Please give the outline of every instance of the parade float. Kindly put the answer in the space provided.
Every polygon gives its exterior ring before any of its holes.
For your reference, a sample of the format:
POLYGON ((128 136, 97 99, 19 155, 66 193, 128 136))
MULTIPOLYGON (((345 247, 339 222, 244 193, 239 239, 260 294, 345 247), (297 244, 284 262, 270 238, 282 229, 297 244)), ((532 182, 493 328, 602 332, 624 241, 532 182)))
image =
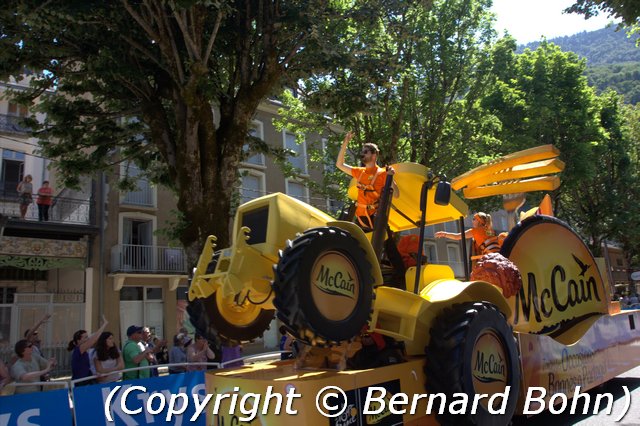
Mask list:
MULTIPOLYGON (((337 220, 316 208, 281 193, 268 195, 242 204, 236 213, 231 247, 218 250, 212 235, 203 249, 189 289, 190 315, 199 332, 244 342, 259 337, 276 316, 301 346, 297 359, 207 373, 208 393, 286 393, 292 389, 302 395, 297 416, 258 414, 250 424, 436 424, 508 425, 514 415, 537 408, 526 401, 530 389, 540 389, 537 407, 556 403, 555 394, 573 395, 577 385, 584 392, 634 367, 640 354, 637 311, 621 311, 618 301, 611 302, 611 287, 603 259, 594 258, 580 237, 566 224, 553 216, 547 204, 523 213, 502 244, 500 254, 474 260, 473 274, 467 269, 465 279, 456 279, 450 266, 424 263, 423 243, 416 254, 418 267, 410 267, 400 276, 389 271, 384 248, 388 233, 413 230, 424 243, 426 226, 456 221, 462 230, 469 208, 456 191, 468 199, 557 189, 563 165, 554 146, 547 145, 508 155, 449 181, 420 164, 404 163, 394 165, 399 197, 392 197, 391 177, 387 179, 373 230, 366 232, 349 220, 337 220), (385 344, 398 349, 402 356, 390 365, 361 368, 349 362, 363 348, 362 335, 383 336, 385 344), (385 388, 385 402, 400 393, 418 397, 413 408, 398 415, 387 408, 376 414, 364 414, 365 396, 370 388, 385 388), (339 417, 326 418, 313 403, 316 393, 329 384, 345 390, 348 404, 339 417), (441 394, 447 399, 433 402, 427 396, 441 394), (499 402, 499 414, 494 414, 492 402, 499 402)), ((208 424, 242 424, 237 415, 219 409, 208 424)), ((467 259, 465 239, 461 234, 463 253, 467 259)))

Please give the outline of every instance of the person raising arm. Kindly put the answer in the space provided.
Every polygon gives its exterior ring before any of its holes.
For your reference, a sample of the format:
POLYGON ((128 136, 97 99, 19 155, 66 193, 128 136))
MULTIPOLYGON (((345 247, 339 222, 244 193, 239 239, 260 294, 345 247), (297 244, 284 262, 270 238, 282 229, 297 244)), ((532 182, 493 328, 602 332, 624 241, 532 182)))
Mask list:
MULTIPOLYGON (((472 224, 473 224, 472 228, 465 231, 465 238, 473 238, 475 248, 477 253, 484 254, 496 252, 500 250, 499 242, 492 225, 491 215, 482 212, 478 212, 473 217, 472 224)), ((444 238, 452 240, 461 240, 461 234, 442 231, 439 231, 434 234, 435 238, 444 238)))
MULTIPOLYGON (((358 189, 358 198, 356 204, 356 221, 361 227, 372 229, 380 198, 386 179, 387 174, 394 175, 395 171, 390 165, 386 169, 378 166, 377 161, 379 153, 379 149, 377 145, 372 143, 365 143, 362 148, 361 155, 362 162, 365 167, 359 167, 351 166, 345 163, 345 155, 347 147, 353 136, 353 132, 348 132, 343 141, 336 162, 336 167, 340 170, 356 179, 356 185, 358 189)), ((399 197, 399 189, 393 180, 393 190, 394 198, 399 197)))
MULTIPOLYGON (((72 380, 88 377, 92 375, 89 355, 88 350, 93 347, 104 330, 108 323, 108 322, 104 316, 102 318, 103 323, 97 331, 90 335, 89 336, 86 330, 79 330, 74 333, 73 338, 70 342, 67 349, 72 352, 71 358, 72 374, 72 380)), ((78 382, 78 386, 92 383, 89 381, 78 382)))

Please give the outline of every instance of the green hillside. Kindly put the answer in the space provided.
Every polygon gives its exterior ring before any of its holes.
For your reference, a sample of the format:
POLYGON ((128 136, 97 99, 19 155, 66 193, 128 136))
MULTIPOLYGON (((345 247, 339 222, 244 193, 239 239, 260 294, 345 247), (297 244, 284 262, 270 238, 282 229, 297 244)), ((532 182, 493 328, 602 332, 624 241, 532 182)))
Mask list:
MULTIPOLYGON (((611 88, 624 95, 626 102, 634 104, 640 102, 640 47, 636 47, 637 36, 630 39, 624 31, 615 31, 615 26, 595 31, 578 33, 572 36, 565 36, 548 40, 559 46, 565 51, 572 51, 587 60, 587 69, 586 74, 589 84, 597 88, 598 92, 611 88)), ((518 47, 520 52, 527 48, 534 49, 538 47, 539 41, 518 47)))

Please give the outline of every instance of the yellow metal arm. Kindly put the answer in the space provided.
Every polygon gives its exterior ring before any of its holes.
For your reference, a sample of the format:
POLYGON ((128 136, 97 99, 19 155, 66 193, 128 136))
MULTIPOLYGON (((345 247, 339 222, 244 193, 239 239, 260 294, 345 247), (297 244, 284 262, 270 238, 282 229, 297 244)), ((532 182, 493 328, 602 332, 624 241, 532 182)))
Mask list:
POLYGON ((558 149, 552 145, 545 145, 510 154, 478 167, 452 180, 452 189, 457 190, 464 189, 465 198, 479 198, 497 195, 502 195, 535 191, 553 191, 560 185, 560 180, 555 174, 564 170, 565 164, 557 158, 560 153, 558 149))

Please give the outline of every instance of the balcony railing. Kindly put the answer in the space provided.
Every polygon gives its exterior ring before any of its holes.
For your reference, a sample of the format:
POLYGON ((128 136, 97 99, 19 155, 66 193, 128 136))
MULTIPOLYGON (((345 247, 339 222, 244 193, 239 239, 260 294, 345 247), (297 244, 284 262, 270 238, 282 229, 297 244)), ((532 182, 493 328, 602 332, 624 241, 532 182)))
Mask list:
MULTIPOLYGON (((52 204, 49 209, 49 222, 88 225, 93 224, 93 220, 92 210, 93 204, 92 200, 55 197, 52 204)), ((20 218, 20 208, 19 201, 16 194, 15 196, 0 198, 0 214, 13 218, 20 218)), ((38 207, 35 201, 37 197, 34 194, 34 202, 29 205, 25 216, 25 220, 33 220, 38 221, 39 217, 38 212, 38 207)))
POLYGON ((0 114, 0 131, 4 132, 19 133, 29 133, 30 129, 21 125, 19 121, 23 119, 23 117, 8 115, 4 114, 0 114))
POLYGON ((111 273, 125 272, 138 273, 181 274, 187 274, 187 265, 186 256, 183 249, 167 247, 140 245, 121 244, 113 246, 111 250, 111 273))
POLYGON ((150 207, 154 207, 154 189, 147 180, 141 179, 137 181, 137 190, 135 191, 126 192, 123 197, 122 204, 141 206, 150 207))

